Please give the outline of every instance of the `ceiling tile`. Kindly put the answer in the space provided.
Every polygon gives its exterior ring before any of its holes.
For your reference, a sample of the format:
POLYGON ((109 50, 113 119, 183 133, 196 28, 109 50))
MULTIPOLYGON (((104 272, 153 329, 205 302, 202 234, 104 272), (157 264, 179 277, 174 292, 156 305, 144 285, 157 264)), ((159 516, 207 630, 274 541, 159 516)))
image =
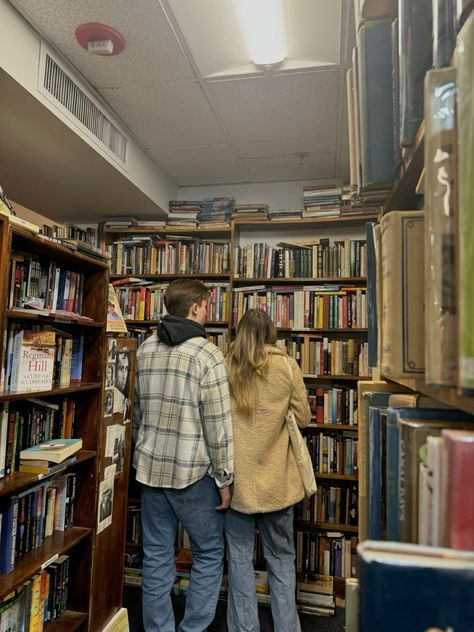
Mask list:
POLYGON ((83 0, 79 1, 57 0, 12 0, 12 4, 52 42, 96 88, 107 86, 146 86, 195 77, 192 69, 159 3, 155 0, 141 0, 137 3, 126 0, 83 0), (108 24, 121 32, 126 41, 125 49, 118 56, 102 57, 90 54, 82 48, 76 40, 74 34, 77 26, 90 22, 96 22, 108 24))
POLYGON ((245 175, 248 182, 283 181, 331 178, 335 176, 335 155, 332 151, 328 153, 313 153, 303 159, 303 164, 300 164, 300 160, 295 156, 291 156, 263 159, 249 159, 241 160, 241 162, 245 175))
POLYGON ((336 135, 338 70, 326 70, 324 71, 289 74, 257 78, 211 81, 207 82, 206 88, 216 110, 234 143, 270 140, 278 140, 331 135, 336 135))
POLYGON ((113 89, 104 89, 100 91, 102 95, 121 118, 133 131, 144 147, 161 147, 159 148, 218 144, 224 142, 224 136, 198 84, 193 81, 160 88, 151 87, 135 89, 131 88, 113 89))
POLYGON ((333 151, 337 140, 332 136, 324 136, 320 138, 312 138, 310 137, 278 141, 269 141, 253 142, 235 143, 234 146, 240 158, 284 157, 290 155, 296 155, 300 153, 320 152, 328 152, 333 151))
POLYGON ((152 148, 148 151, 153 160, 170 175, 180 185, 193 185, 226 183, 231 182, 243 182, 243 175, 238 163, 228 146, 224 145, 211 146, 180 148, 163 150, 152 148))

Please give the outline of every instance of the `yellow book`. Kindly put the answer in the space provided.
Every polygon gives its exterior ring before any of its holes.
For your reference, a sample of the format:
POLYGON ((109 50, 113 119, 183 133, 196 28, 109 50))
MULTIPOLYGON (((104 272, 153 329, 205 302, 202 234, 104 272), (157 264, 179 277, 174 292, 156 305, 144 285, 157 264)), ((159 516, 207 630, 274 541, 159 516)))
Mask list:
POLYGON ((38 632, 40 629, 39 616, 40 618, 40 607, 41 585, 41 576, 37 574, 33 576, 32 581, 31 603, 29 632, 38 632))

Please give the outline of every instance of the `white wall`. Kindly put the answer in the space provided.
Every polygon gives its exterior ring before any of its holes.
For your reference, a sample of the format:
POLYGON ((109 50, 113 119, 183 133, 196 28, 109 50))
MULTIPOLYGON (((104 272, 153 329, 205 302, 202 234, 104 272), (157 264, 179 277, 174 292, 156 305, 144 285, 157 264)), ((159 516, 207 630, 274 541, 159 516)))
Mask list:
MULTIPOLYGON (((169 200, 176 197, 177 185, 171 178, 161 171, 133 138, 129 138, 127 165, 123 167, 109 156, 106 151, 77 124, 71 121, 51 102, 40 93, 37 86, 39 61, 42 42, 40 35, 24 20, 6 0, 0 0, 0 67, 64 123, 129 180, 162 209, 167 211, 169 200)), ((106 112, 107 108, 101 98, 87 82, 62 56, 61 61, 79 84, 92 93, 106 112)), ((118 126, 123 128, 129 137, 129 132, 122 122, 118 126)), ((109 111, 111 118, 117 120, 117 116, 109 111)), ((54 50, 54 56, 61 56, 54 50)))
POLYGON ((236 198, 237 203, 267 203, 271 209, 303 209, 303 187, 316 184, 321 185, 334 185, 336 180, 313 180, 311 181, 298 181, 238 184, 179 187, 178 192, 178 199, 189 200, 199 200, 209 197, 231 196, 236 198))

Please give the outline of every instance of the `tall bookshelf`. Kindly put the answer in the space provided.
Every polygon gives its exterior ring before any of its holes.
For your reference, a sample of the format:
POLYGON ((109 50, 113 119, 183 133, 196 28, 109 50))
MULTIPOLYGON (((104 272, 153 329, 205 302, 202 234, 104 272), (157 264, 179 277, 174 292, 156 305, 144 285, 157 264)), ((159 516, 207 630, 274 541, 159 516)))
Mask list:
MULTIPOLYGON (((277 221, 263 220, 233 220, 228 229, 190 229, 137 227, 126 230, 101 228, 102 247, 108 247, 112 255, 111 281, 119 281, 131 277, 157 283, 166 283, 181 276, 197 278, 207 282, 228 282, 232 308, 225 319, 207 324, 206 327, 218 327, 227 333, 228 339, 233 337, 237 320, 236 296, 246 287, 258 287, 260 293, 264 295, 267 289, 277 286, 284 295, 287 286, 289 296, 294 292, 310 286, 320 286, 327 285, 348 287, 360 293, 365 293, 366 279, 359 275, 342 277, 335 275, 314 277, 307 271, 302 277, 288 276, 243 278, 236 269, 236 252, 240 244, 267 240, 274 243, 291 239, 295 241, 331 234, 333 239, 350 240, 356 232, 358 240, 365 240, 365 223, 377 217, 367 215, 352 215, 347 217, 277 221), (230 269, 220 274, 201 274, 189 271, 185 274, 161 274, 157 271, 138 273, 138 265, 119 272, 114 261, 117 250, 117 242, 136 240, 158 234, 164 241, 169 235, 208 240, 227 240, 230 246, 230 269)), ((285 345, 289 353, 299 359, 299 352, 294 345, 294 341, 303 336, 342 343, 351 338, 357 344, 367 341, 367 327, 343 326, 330 327, 277 327, 280 344, 285 345)), ((306 434, 308 442, 330 438, 334 445, 357 440, 356 416, 346 423, 316 423, 315 415, 313 421, 306 434)), ((348 520, 333 522, 333 515, 325 520, 308 519, 296 522, 296 530, 301 534, 313 534, 317 537, 336 531, 348 540, 358 535, 356 523, 349 524, 348 520)), ((307 371, 305 378, 308 390, 337 388, 356 393, 358 380, 368 376, 358 374, 348 374, 341 372, 337 374, 315 374, 307 371)), ((345 474, 343 463, 339 471, 316 471, 318 486, 344 489, 357 488, 357 469, 345 474)), ((129 526, 126 548, 129 560, 139 557, 141 549, 136 518, 133 514, 139 513, 139 498, 131 482, 129 526)), ((135 319, 125 318, 132 332, 134 327, 151 330, 155 328, 158 320, 135 319)), ((335 580, 336 591, 342 593, 344 580, 340 577, 335 580)), ((132 584, 139 583, 139 572, 135 577, 132 569, 128 580, 132 584)), ((316 574, 305 570, 299 574, 301 579, 309 579, 316 574)), ((351 446, 356 451, 356 442, 351 446)), ((300 544, 299 555, 303 554, 300 544)))
MULTIPOLYGON (((50 631, 99 630, 116 611, 109 602, 99 616, 93 614, 95 558, 98 548, 95 539, 99 477, 99 465, 103 443, 101 438, 104 373, 105 326, 108 283, 108 267, 106 263, 76 252, 55 241, 9 224, 8 219, 0 215, 0 309, 2 344, 2 363, 5 370, 7 335, 12 326, 21 329, 50 329, 83 341, 82 370, 79 380, 72 382, 66 387, 54 386, 48 390, 29 392, 8 391, 8 383, 0 394, 0 408, 4 411, 15 406, 30 406, 29 399, 34 398, 46 404, 61 406, 65 399, 72 403, 74 414, 73 437, 82 438, 82 449, 76 453, 76 461, 55 474, 25 474, 18 470, 18 454, 13 453, 11 472, 0 479, 0 509, 3 513, 16 498, 29 497, 41 486, 46 495, 49 482, 54 485, 60 477, 65 476, 74 483, 73 508, 69 525, 63 530, 53 530, 52 535, 33 538, 33 544, 15 555, 13 570, 0 576, 0 599, 4 600, 9 595, 32 583, 62 555, 69 556, 67 603, 60 617, 46 623, 44 629, 50 631), (34 260, 51 267, 52 262, 63 270, 71 271, 83 280, 81 319, 65 312, 55 313, 49 310, 20 309, 11 303, 10 286, 10 261, 15 252, 29 261, 34 260)), ((44 506, 34 529, 45 529, 44 506)), ((107 589, 109 594, 116 591, 113 580, 107 589)), ((19 541, 12 535, 13 550, 19 541)), ((18 421, 14 421, 15 437, 18 421)), ((117 552, 112 550, 108 553, 113 557, 117 552)), ((19 439, 15 445, 19 451, 19 439)), ((66 436, 61 429, 60 437, 66 436)))

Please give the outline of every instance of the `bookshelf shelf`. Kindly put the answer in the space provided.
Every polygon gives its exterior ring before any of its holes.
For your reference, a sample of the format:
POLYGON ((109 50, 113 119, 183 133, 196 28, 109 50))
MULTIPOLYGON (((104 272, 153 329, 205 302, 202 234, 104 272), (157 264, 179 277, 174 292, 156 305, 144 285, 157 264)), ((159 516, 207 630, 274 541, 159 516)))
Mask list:
POLYGON ((358 425, 342 424, 333 424, 327 423, 323 424, 319 423, 320 424, 311 424, 306 427, 305 430, 314 430, 316 431, 321 430, 325 431, 326 430, 332 431, 333 430, 342 431, 346 431, 348 430, 358 432, 358 425))
POLYGON ((339 531, 349 533, 353 533, 357 534, 359 527, 351 525, 334 523, 319 522, 297 521, 298 526, 307 530, 314 530, 339 531))
POLYGON ((137 550, 141 550, 142 548, 142 544, 133 542, 126 542, 125 544, 126 548, 131 549, 137 550))
POLYGON ((288 277, 282 278, 278 277, 264 278, 246 278, 238 277, 233 279, 234 286, 240 285, 267 284, 302 284, 314 286, 323 283, 341 284, 350 283, 366 283, 366 277, 288 277))
POLYGON ((334 473, 322 473, 315 471, 315 479, 340 480, 356 482, 358 481, 357 475, 340 474, 334 473))
POLYGON ((160 282, 168 281, 181 278, 203 279, 230 280, 230 273, 222 274, 202 274, 198 273, 180 274, 134 274, 130 273, 128 274, 111 274, 109 279, 114 280, 129 278, 128 277, 160 282))
POLYGON ((423 380, 419 378, 393 378, 388 375, 382 377, 390 382, 395 382, 412 390, 423 394, 441 402, 444 404, 458 408, 470 414, 474 414, 474 398, 460 394, 457 388, 453 387, 445 387, 427 386, 423 380))
POLYGON ((1 496, 18 492, 27 487, 52 476, 56 476, 82 463, 95 458, 97 453, 95 451, 87 450, 81 450, 76 453, 76 461, 63 471, 52 474, 44 475, 32 474, 16 471, 11 474, 0 479, 0 496, 1 496))
POLYGON ((62 555, 72 548, 87 537, 92 533, 92 529, 80 527, 72 527, 63 532, 56 531, 53 535, 46 538, 42 545, 18 560, 13 571, 5 575, 0 575, 0 594, 4 595, 14 590, 20 586, 35 573, 41 570, 42 565, 58 555, 62 555))
POLYGON ((88 617, 87 613, 76 612, 67 609, 59 618, 51 622, 46 622, 43 628, 44 632, 73 632, 78 629, 87 621, 88 617))
POLYGON ((144 235, 152 233, 158 233, 166 235, 176 235, 180 234, 187 235, 230 234, 231 232, 231 227, 218 227, 214 228, 208 227, 191 228, 183 227, 170 227, 150 226, 146 227, 134 226, 136 227, 124 228, 104 228, 103 230, 104 234, 121 234, 144 235))
MULTIPOLYGON (((125 323, 132 325, 138 325, 155 326, 160 322, 157 320, 137 320, 125 319, 125 323)), ((207 321, 204 326, 228 326, 228 321, 207 321)))
POLYGON ((10 309, 5 311, 5 318, 20 320, 32 320, 40 322, 54 322, 62 325, 67 324, 81 327, 102 328, 105 326, 105 321, 101 322, 90 321, 79 318, 66 318, 68 317, 52 314, 48 315, 35 313, 34 310, 26 310, 10 309))
POLYGON ((395 181, 384 205, 384 213, 393 210, 404 210, 417 209, 419 197, 415 190, 423 168, 424 158, 424 140, 425 126, 423 121, 419 128, 413 145, 409 150, 400 168, 400 172, 399 176, 395 181))
POLYGON ((349 381, 370 380, 371 378, 367 376, 359 376, 343 374, 341 375, 324 375, 302 374, 305 379, 317 381, 322 380, 334 380, 349 381))
MULTIPOLYGON (((277 327, 277 331, 284 333, 286 332, 291 333, 307 333, 311 334, 324 333, 333 333, 331 334, 343 333, 366 334, 368 329, 364 328, 303 328, 299 329, 297 328, 293 328, 277 327)), ((231 329, 236 329, 235 325, 232 325, 231 329)))
POLYGON ((0 401, 11 401, 30 398, 49 397, 58 396, 82 392, 101 389, 103 385, 99 382, 92 382, 88 383, 84 383, 80 385, 66 388, 55 388, 45 391, 10 392, 6 392, 0 393, 0 401))
POLYGON ((378 214, 357 214, 349 215, 343 216, 316 218, 306 218, 290 220, 267 220, 237 219, 233 220, 235 229, 244 228, 252 228, 259 227, 280 229, 292 226, 297 227, 304 225, 308 228, 311 226, 330 226, 334 224, 342 225, 347 224, 363 224, 367 222, 377 220, 378 214))
POLYGON ((108 269, 107 262, 99 260, 73 250, 61 244, 55 242, 44 236, 32 234, 28 231, 16 226, 12 226, 11 231, 17 245, 26 250, 35 252, 37 254, 59 259, 62 261, 82 266, 88 268, 96 268, 108 269))

